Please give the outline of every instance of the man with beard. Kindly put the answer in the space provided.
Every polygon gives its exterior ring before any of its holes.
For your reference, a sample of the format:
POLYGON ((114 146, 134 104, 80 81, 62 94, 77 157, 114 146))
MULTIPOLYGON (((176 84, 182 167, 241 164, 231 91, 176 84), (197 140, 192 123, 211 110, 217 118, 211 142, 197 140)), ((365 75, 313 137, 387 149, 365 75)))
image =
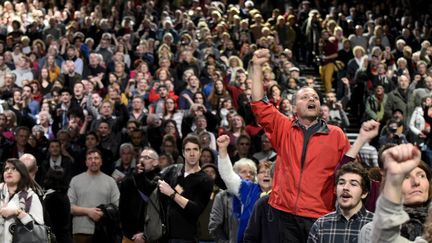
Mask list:
POLYGON ((373 220, 373 214, 365 209, 363 201, 368 195, 370 184, 367 171, 360 163, 354 162, 350 162, 350 163, 343 165, 336 174, 336 193, 338 206, 336 211, 330 213, 320 218, 315 222, 310 231, 308 241, 309 243, 324 242, 328 243, 337 242, 357 242, 359 233, 362 226, 373 220))
POLYGON ((120 203, 119 208, 121 216, 123 235, 123 242, 140 242, 143 236, 142 229, 143 231, 145 217, 144 208, 147 204, 144 200, 143 195, 150 196, 154 187, 139 187, 139 185, 143 185, 152 181, 157 178, 160 171, 159 166, 159 156, 157 152, 150 148, 145 148, 139 156, 136 173, 130 176, 127 176, 124 181, 120 185, 120 203))
POLYGON ((113 178, 100 171, 103 162, 101 152, 96 149, 89 149, 86 154, 86 161, 87 171, 80 174, 72 178, 68 194, 71 205, 71 213, 73 216, 73 238, 74 242, 91 242, 95 231, 95 223, 99 221, 103 216, 103 212, 98 206, 102 204, 104 205, 112 203, 118 206, 120 194, 116 183, 113 178))

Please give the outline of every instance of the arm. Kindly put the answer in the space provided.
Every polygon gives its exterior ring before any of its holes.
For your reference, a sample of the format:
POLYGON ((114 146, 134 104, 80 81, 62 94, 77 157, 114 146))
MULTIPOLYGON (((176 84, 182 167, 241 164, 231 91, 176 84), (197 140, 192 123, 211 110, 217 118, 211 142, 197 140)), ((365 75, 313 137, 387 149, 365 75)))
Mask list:
POLYGON ((402 204, 403 200, 402 191, 402 185, 405 178, 413 169, 417 167, 420 161, 421 155, 420 151, 413 144, 402 144, 388 149, 383 153, 384 167, 386 179, 383 190, 378 202, 373 222, 374 226, 372 232, 372 236, 373 242, 409 242, 400 236, 400 226, 409 219, 408 215, 403 211, 402 204))
POLYGON ((81 207, 71 204, 71 214, 74 216, 85 216, 89 217, 92 221, 96 222, 99 221, 103 214, 102 210, 99 208, 91 208, 81 207))
POLYGON ((351 147, 345 155, 354 158, 356 157, 363 145, 369 142, 375 137, 378 135, 380 123, 374 120, 370 120, 363 123, 360 129, 359 135, 351 147))
POLYGON ((227 148, 230 142, 230 138, 226 135, 221 135, 217 140, 219 148, 218 165, 218 169, 221 176, 227 187, 227 191, 239 197, 240 188, 241 182, 241 178, 233 170, 231 162, 228 153, 227 148))
POLYGON ((340 79, 344 85, 344 95, 341 100, 340 100, 344 108, 346 108, 347 104, 351 99, 351 91, 349 81, 349 79, 345 77, 344 77, 340 79))
POLYGON ((371 119, 375 120, 377 119, 377 115, 375 111, 373 110, 371 106, 371 102, 373 102, 373 100, 372 96, 369 96, 366 100, 365 108, 365 112, 368 116, 371 119))
POLYGON ((79 60, 78 58, 75 62, 75 72, 81 75, 83 74, 83 69, 84 63, 83 65, 83 60, 79 58, 79 60))
POLYGON ((263 80, 262 65, 268 61, 270 57, 270 53, 268 49, 262 49, 255 51, 255 52, 252 59, 251 64, 249 64, 250 69, 249 72, 251 74, 252 80, 252 101, 258 101, 262 99, 265 95, 265 92, 263 86, 263 80))
POLYGON ((71 214, 74 216, 86 216, 88 217, 95 222, 97 222, 103 215, 103 213, 101 209, 97 208, 89 208, 81 207, 77 205, 77 197, 76 192, 74 188, 76 185, 75 178, 73 178, 70 184, 70 187, 68 191, 68 195, 71 205, 71 214))
POLYGON ((424 116, 421 113, 421 109, 423 108, 416 108, 413 113, 409 122, 409 128, 414 134, 418 136, 419 135, 422 133, 420 129, 419 129, 415 126, 415 122, 418 116, 424 116))
POLYGON ((428 124, 432 124, 432 117, 430 117, 428 113, 429 113, 430 107, 426 107, 424 110, 423 117, 424 115, 425 122, 430 123, 428 124))
POLYGON ((394 108, 393 105, 393 99, 394 95, 391 93, 389 93, 388 96, 387 103, 386 101, 384 113, 384 118, 383 118, 385 121, 391 118, 393 109, 394 108))
POLYGON ((209 177, 205 177, 201 182, 198 191, 195 191, 195 196, 192 198, 187 198, 182 195, 172 188, 169 184, 162 180, 159 180, 159 188, 161 193, 169 197, 183 209, 185 214, 192 217, 197 218, 202 212, 209 201, 213 186, 213 184, 209 177))
POLYGON ((319 233, 320 232, 317 220, 312 226, 309 233, 307 241, 309 243, 315 243, 320 242, 320 238, 319 233))
POLYGON ((228 224, 228 222, 224 222, 224 216, 227 212, 224 211, 227 210, 227 209, 223 203, 223 198, 227 196, 226 192, 221 192, 216 195, 211 212, 210 213, 208 229, 211 236, 218 242, 222 240, 228 241, 228 236, 224 231, 224 224, 228 224))
POLYGON ((341 119, 342 125, 345 128, 350 126, 350 123, 346 113, 343 109, 343 106, 341 102, 338 102, 337 105, 337 107, 339 111, 341 119))

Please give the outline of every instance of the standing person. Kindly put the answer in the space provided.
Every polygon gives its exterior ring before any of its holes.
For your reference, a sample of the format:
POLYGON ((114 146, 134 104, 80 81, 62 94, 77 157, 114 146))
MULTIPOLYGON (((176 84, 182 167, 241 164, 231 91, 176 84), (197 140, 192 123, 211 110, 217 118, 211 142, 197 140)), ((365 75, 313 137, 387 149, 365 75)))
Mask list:
POLYGON ((69 182, 65 176, 63 170, 56 170, 50 169, 44 178, 44 182, 43 184, 46 191, 43 202, 45 211, 43 212, 49 217, 45 217, 45 223, 52 228, 54 234, 55 234, 57 242, 62 243, 72 243, 72 236, 70 231, 71 225, 71 207, 69 199, 67 195, 68 185, 69 182))
POLYGON ((334 210, 334 182, 332 178, 335 169, 350 147, 348 139, 340 128, 328 124, 319 119, 320 109, 319 97, 315 90, 309 87, 303 87, 295 94, 293 100, 294 110, 297 116, 296 120, 292 120, 279 112, 268 100, 264 95, 262 65, 270 60, 270 50, 259 50, 254 53, 251 66, 253 70, 251 72, 253 80, 252 87, 252 109, 256 116, 258 122, 265 130, 279 156, 276 161, 273 189, 270 198, 269 203, 279 221, 280 227, 280 237, 282 242, 306 242, 311 227, 316 219, 334 210))
POLYGON ((13 235, 9 230, 12 224, 14 224, 16 219, 20 220, 25 225, 31 224, 29 228, 31 228, 34 222, 40 224, 44 224, 43 215, 43 209, 40 201, 38 197, 35 193, 35 182, 31 177, 24 163, 17 159, 9 159, 4 163, 3 174, 3 178, 4 182, 0 184, 0 216, 1 221, 0 228, 0 242, 11 243, 13 239, 13 235))
POLYGON ((167 219, 167 237, 169 242, 193 243, 197 242, 197 230, 196 223, 200 215, 204 210, 209 201, 213 188, 213 182, 209 176, 200 168, 199 161, 201 150, 199 139, 195 136, 187 136, 184 140, 182 145, 183 149, 183 155, 185 159, 184 168, 179 172, 176 166, 172 166, 165 169, 162 173, 161 180, 158 181, 159 190, 163 194, 163 198, 168 206, 166 211, 167 219))
POLYGON ((357 242, 360 230, 366 223, 371 222, 373 218, 373 214, 365 209, 363 202, 366 198, 369 191, 370 183, 367 170, 359 163, 355 162, 351 162, 344 165, 336 172, 336 184, 337 210, 319 218, 313 225, 309 234, 308 243, 323 242, 324 243, 341 242, 357 242))
MULTIPOLYGON (((360 242, 431 242, 430 231, 430 222, 425 224, 425 231, 423 235, 419 234, 415 236, 415 240, 411 241, 401 235, 401 229, 403 224, 411 221, 408 213, 404 211, 403 202, 409 200, 418 200, 422 198, 427 199, 429 194, 425 192, 429 189, 427 185, 427 174, 418 168, 421 164, 421 152, 413 144, 403 144, 387 149, 383 154, 384 168, 386 177, 382 193, 378 199, 374 218, 372 222, 370 237, 365 238, 363 229, 360 238, 360 242), (415 190, 410 189, 410 193, 405 193, 403 188, 408 185, 417 186, 415 190)), ((422 215, 428 215, 425 211, 422 215)), ((431 216, 429 212, 429 221, 431 216)))
POLYGON ((227 187, 228 192, 232 193, 239 201, 234 200, 233 205, 233 211, 239 220, 239 223, 237 235, 237 242, 239 243, 243 242, 244 233, 253 209, 253 207, 261 194, 268 194, 272 188, 272 179, 270 175, 270 169, 273 162, 265 161, 258 164, 257 183, 246 179, 242 180, 240 176, 236 174, 233 170, 227 148, 229 143, 229 137, 226 135, 221 135, 217 140, 219 148, 218 166, 219 172, 227 187))
POLYGON ((99 221, 103 216, 103 213, 101 209, 96 207, 102 204, 107 204, 111 203, 117 205, 118 207, 120 194, 115 180, 111 177, 101 172, 102 159, 102 155, 100 151, 96 149, 89 149, 86 154, 86 161, 87 171, 80 174, 72 178, 68 192, 68 196, 71 204, 71 213, 73 216, 73 243, 91 243, 95 229, 95 223, 99 221))

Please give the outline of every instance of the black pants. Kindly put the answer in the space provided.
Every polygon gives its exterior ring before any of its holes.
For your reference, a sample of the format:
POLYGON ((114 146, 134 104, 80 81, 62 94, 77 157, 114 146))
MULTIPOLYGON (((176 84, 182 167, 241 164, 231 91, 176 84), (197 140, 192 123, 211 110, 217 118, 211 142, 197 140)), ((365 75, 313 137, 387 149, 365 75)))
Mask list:
POLYGON ((278 229, 280 236, 280 242, 289 243, 289 242, 302 243, 306 243, 307 241, 308 235, 311 228, 316 219, 298 216, 278 210, 273 207, 273 212, 275 212, 276 216, 275 218, 279 221, 278 229))

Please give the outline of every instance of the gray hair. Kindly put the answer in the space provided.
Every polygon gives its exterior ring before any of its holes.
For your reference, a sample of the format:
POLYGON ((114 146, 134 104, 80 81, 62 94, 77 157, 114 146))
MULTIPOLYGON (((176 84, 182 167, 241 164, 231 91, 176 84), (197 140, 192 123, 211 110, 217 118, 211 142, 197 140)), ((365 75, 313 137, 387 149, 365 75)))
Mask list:
POLYGON ((240 168, 244 166, 247 166, 252 170, 254 178, 257 174, 257 168, 255 162, 253 160, 245 158, 242 158, 234 163, 233 168, 234 172, 238 174, 240 172, 240 168))
POLYGON ((127 150, 134 151, 134 148, 132 144, 130 143, 124 143, 122 144, 121 144, 119 148, 119 151, 120 155, 123 151, 127 150))

